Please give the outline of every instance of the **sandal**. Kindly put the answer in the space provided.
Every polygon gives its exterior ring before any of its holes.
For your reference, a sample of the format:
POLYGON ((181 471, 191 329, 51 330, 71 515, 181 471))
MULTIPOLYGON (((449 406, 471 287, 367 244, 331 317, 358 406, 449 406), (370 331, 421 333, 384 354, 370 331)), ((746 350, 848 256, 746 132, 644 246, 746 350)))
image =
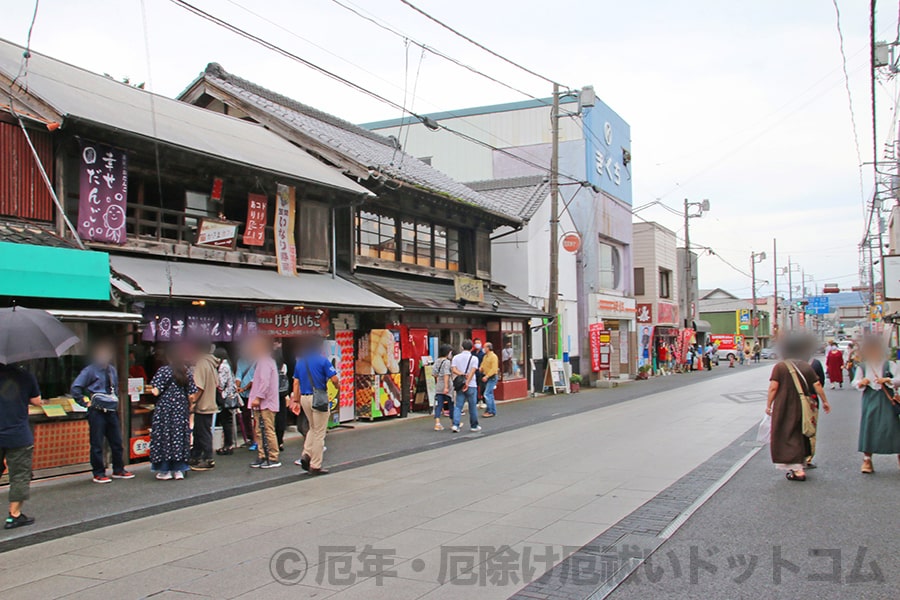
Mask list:
POLYGON ((809 470, 810 469, 816 469, 817 467, 817 465, 811 462, 807 462, 805 468, 805 469, 809 470))
POLYGON ((875 473, 871 458, 865 458, 863 462, 861 469, 861 473, 866 474, 871 474, 875 473))
POLYGON ((793 481, 806 481, 806 475, 797 475, 794 470, 789 470, 785 475, 788 480, 793 481))
POLYGON ((229 448, 222 447, 224 448, 217 449, 216 452, 217 455, 233 455, 234 449, 234 447, 227 447, 229 448))

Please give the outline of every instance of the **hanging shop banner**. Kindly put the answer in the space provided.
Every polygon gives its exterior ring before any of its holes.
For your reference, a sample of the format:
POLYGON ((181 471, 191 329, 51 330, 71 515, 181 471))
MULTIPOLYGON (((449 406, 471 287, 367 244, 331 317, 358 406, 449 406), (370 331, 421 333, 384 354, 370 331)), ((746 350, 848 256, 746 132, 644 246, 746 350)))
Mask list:
POLYGON ((335 340, 340 359, 338 371, 340 382, 339 411, 338 416, 340 423, 355 420, 354 367, 355 363, 354 356, 354 332, 349 330, 336 331, 335 340))
POLYGON ((80 162, 80 188, 77 232, 84 241, 93 241, 120 245, 126 243, 126 212, 128 185, 127 154, 123 150, 82 140, 80 162))
POLYGON ((608 330, 603 330, 598 333, 600 352, 600 371, 609 371, 611 363, 611 332, 608 330))
POLYGON ((296 276, 296 247, 294 234, 296 214, 295 187, 278 184, 276 197, 275 220, 275 237, 278 274, 290 276, 296 276))
POLYGON ((237 237, 238 223, 215 219, 203 218, 199 223, 195 245, 203 247, 208 247, 233 250, 235 248, 237 237))
POLYGON ((327 309, 294 309, 290 307, 271 306, 256 308, 256 319, 258 330, 263 333, 275 337, 290 337, 306 335, 318 335, 327 336, 330 328, 329 314, 327 309))
POLYGON ((145 325, 142 334, 142 341, 163 343, 187 340, 202 340, 221 343, 234 341, 257 331, 256 317, 253 310, 222 309, 211 307, 195 307, 185 308, 154 306, 145 306, 143 313, 145 325))
POLYGON ((248 196, 248 205, 245 232, 244 230, 242 243, 247 246, 263 246, 265 243, 265 230, 267 223, 267 199, 266 195, 250 193, 248 196))
POLYGON ((678 359, 679 363, 685 363, 688 351, 691 347, 695 340, 695 333, 693 329, 682 329, 680 332, 678 350, 678 359))
POLYGON ((589 326, 589 334, 592 372, 598 372, 602 369, 601 356, 601 351, 600 338, 603 331, 603 324, 595 323, 589 326))

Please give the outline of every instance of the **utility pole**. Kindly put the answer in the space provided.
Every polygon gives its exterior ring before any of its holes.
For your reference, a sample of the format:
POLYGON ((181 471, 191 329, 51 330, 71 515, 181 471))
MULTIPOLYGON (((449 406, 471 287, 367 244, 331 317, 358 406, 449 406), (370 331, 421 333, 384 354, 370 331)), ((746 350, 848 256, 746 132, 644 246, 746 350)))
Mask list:
POLYGON ((554 83, 551 111, 551 150, 550 173, 550 273, 548 311, 551 320, 548 329, 548 358, 558 358, 559 318, 558 300, 559 292, 559 216, 558 212, 559 178, 558 170, 559 162, 559 121, 560 89, 558 84, 554 83))
POLYGON ((773 331, 774 336, 777 340, 779 331, 780 312, 777 281, 778 276, 777 257, 777 239, 773 238, 773 289, 773 318, 774 320, 773 331))
POLYGON ((693 328, 693 318, 692 309, 693 301, 692 297, 693 287, 692 260, 690 240, 689 223, 690 218, 697 218, 701 217, 703 213, 710 211, 710 203, 707 198, 699 202, 691 202, 685 197, 684 204, 684 227, 685 249, 684 296, 685 300, 683 320, 685 329, 689 329, 693 328), (700 210, 694 214, 690 213, 690 207, 696 207, 700 210))
POLYGON ((794 318, 793 314, 795 309, 793 301, 792 269, 792 265, 790 256, 788 256, 787 268, 788 278, 788 288, 789 296, 788 300, 790 313, 789 312, 790 329, 793 330, 794 326, 794 318))
POLYGON ((684 276, 685 304, 683 307, 683 313, 684 329, 693 329, 692 318, 692 300, 691 296, 692 292, 692 260, 690 246, 689 219, 689 201, 685 197, 684 204, 684 227, 685 249, 685 269, 684 276))
POLYGON ((755 253, 757 252, 751 252, 751 268, 752 290, 752 301, 751 320, 754 343, 755 345, 758 341, 758 313, 757 298, 756 275, 756 264, 766 258, 765 252, 755 253))

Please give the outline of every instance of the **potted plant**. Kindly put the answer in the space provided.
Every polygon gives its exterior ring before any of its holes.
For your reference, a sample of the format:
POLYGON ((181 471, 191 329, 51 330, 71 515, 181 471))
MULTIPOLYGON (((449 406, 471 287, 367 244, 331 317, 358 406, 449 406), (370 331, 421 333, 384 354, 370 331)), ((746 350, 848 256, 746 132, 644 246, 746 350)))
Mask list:
POLYGON ((580 391, 580 385, 582 381, 581 375, 577 373, 573 373, 570 378, 570 393, 576 393, 580 391))
POLYGON ((651 371, 650 365, 644 365, 639 368, 637 378, 639 380, 645 380, 649 379, 650 375, 650 369, 651 371))

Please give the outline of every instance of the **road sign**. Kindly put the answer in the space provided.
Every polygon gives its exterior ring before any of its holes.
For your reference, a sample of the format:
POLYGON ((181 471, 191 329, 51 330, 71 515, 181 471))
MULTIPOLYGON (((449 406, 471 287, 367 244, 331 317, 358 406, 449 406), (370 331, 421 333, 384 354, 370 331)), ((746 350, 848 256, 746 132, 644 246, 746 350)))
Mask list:
POLYGON ((806 312, 809 314, 828 314, 830 311, 830 300, 829 296, 821 295, 823 296, 813 296, 809 297, 809 303, 806 307, 806 312))

